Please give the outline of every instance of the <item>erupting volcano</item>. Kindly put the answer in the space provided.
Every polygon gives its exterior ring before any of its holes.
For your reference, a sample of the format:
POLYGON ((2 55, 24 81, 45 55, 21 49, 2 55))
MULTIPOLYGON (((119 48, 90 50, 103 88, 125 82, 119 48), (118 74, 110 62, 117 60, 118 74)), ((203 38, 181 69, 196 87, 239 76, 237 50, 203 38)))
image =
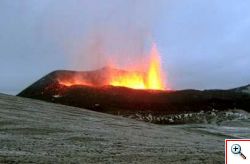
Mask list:
MULTIPOLYGON (((180 123, 189 122, 189 119, 172 116, 177 114, 183 115, 187 113, 199 112, 204 111, 208 113, 210 112, 214 113, 214 108, 218 111, 223 111, 231 109, 241 109, 249 111, 250 107, 250 101, 249 86, 227 90, 206 90, 202 91, 198 90, 167 90, 162 81, 162 73, 160 67, 160 58, 155 46, 153 46, 147 73, 131 72, 124 70, 107 67, 100 69, 89 71, 80 71, 58 70, 52 72, 42 78, 18 94, 20 96, 73 106, 111 114, 120 115, 126 117, 163 124, 173 123, 173 118, 175 119, 174 123, 180 123)), ((190 121, 199 119, 191 117, 190 121)), ((200 120, 206 120, 202 116, 200 120)))
POLYGON ((158 52, 156 44, 154 43, 151 48, 149 61, 147 66, 146 71, 142 70, 132 71, 118 71, 115 69, 109 69, 104 72, 101 76, 105 76, 101 81, 100 83, 100 80, 92 80, 82 76, 75 76, 72 80, 72 76, 71 78, 59 78, 58 81, 61 85, 70 86, 77 85, 98 86, 109 85, 114 86, 118 86, 136 89, 142 89, 161 90, 165 90, 166 88, 163 75, 164 75, 163 71, 161 67, 161 60, 159 52, 158 52))

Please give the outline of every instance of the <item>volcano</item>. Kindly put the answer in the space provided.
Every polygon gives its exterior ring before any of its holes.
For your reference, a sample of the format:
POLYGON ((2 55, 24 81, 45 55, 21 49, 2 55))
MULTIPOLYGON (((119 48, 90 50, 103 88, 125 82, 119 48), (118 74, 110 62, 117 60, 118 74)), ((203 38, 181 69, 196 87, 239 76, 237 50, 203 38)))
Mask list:
MULTIPOLYGON (((181 90, 177 91, 169 90, 133 89, 132 88, 107 85, 107 75, 111 71, 117 74, 129 74, 128 71, 106 67, 98 70, 82 72, 62 70, 55 71, 50 73, 33 84, 18 94, 18 96, 36 99, 72 106, 83 108, 106 113, 131 117, 135 116, 139 114, 144 115, 150 115, 153 117, 160 117, 164 115, 186 113, 204 111, 210 111, 214 110, 223 111, 231 109, 241 109, 246 111, 250 111, 250 94, 245 91, 244 87, 227 90, 206 90, 202 91, 198 90, 181 90), (87 79, 86 83, 72 84, 64 83, 61 81, 73 81, 76 79, 87 79)), ((162 123, 167 122, 158 119, 157 123, 162 123)))

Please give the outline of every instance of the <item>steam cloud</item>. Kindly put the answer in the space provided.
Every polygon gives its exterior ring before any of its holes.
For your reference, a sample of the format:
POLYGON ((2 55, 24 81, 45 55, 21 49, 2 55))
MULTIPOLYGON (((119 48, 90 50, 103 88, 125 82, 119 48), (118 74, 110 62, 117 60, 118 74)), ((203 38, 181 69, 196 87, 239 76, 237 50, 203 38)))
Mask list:
MULTIPOLYGON (((155 12, 154 1, 150 0, 141 0, 115 1, 109 0, 104 2, 98 1, 82 3, 81 10, 77 11, 73 16, 77 16, 79 14, 86 17, 83 24, 76 23, 74 26, 78 25, 82 28, 80 33, 73 35, 71 30, 75 28, 65 26, 65 21, 58 21, 58 18, 52 19, 55 22, 58 22, 53 25, 65 28, 60 34, 55 27, 54 33, 55 32, 60 35, 64 35, 65 44, 64 45, 70 55, 68 57, 72 69, 77 70, 87 70, 100 68, 109 65, 124 68, 132 67, 136 65, 140 62, 140 67, 145 67, 141 64, 146 62, 146 55, 149 51, 151 44, 153 40, 151 31, 155 12), (71 33, 70 35, 62 34, 64 31, 71 33)), ((76 21, 83 21, 76 18, 76 21)), ((68 16, 66 15, 66 20, 68 16)))

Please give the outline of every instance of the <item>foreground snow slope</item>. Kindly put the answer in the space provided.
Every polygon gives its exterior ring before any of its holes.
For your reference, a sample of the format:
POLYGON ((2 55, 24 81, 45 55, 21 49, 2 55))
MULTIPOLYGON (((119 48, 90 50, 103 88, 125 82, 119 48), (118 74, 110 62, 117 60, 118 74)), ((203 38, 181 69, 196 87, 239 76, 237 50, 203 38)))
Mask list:
POLYGON ((230 126, 221 126, 205 124, 169 126, 165 125, 158 125, 142 122, 120 117, 91 111, 78 108, 60 105, 24 98, 0 94, 0 163, 9 162, 22 162, 33 163, 31 162, 67 163, 71 162, 78 163, 178 163, 224 163, 224 138, 233 138, 250 137, 249 124, 249 119, 238 122, 230 122, 230 126), (234 128, 238 128, 236 134, 234 128))

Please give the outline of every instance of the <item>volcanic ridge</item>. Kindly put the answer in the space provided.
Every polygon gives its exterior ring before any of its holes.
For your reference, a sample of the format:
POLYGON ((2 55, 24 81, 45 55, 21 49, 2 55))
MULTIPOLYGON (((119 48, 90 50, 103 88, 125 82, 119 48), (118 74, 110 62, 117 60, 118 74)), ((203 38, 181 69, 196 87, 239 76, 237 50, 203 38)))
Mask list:
POLYGON ((128 71, 107 67, 93 71, 72 71, 62 70, 54 71, 50 73, 19 93, 18 96, 36 99, 72 106, 89 109, 95 111, 128 117, 160 124, 173 123, 185 123, 182 117, 195 117, 201 113, 219 113, 225 111, 238 109, 250 112, 250 98, 249 89, 250 85, 238 88, 226 90, 183 90, 176 91, 170 90, 152 90, 134 89, 123 87, 109 85, 107 76, 111 71, 117 75, 130 73, 128 71))

